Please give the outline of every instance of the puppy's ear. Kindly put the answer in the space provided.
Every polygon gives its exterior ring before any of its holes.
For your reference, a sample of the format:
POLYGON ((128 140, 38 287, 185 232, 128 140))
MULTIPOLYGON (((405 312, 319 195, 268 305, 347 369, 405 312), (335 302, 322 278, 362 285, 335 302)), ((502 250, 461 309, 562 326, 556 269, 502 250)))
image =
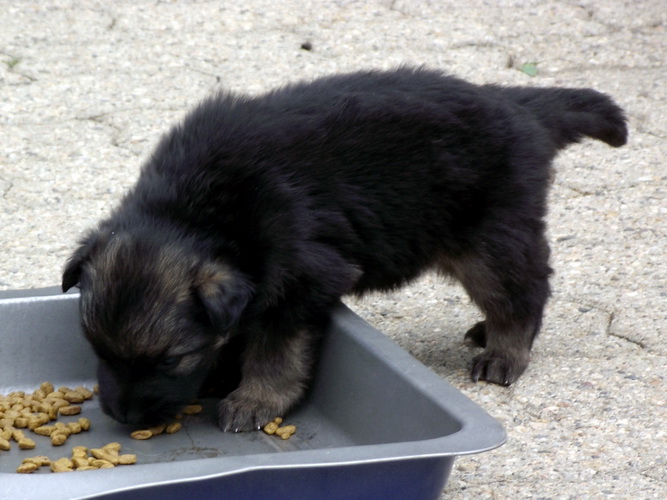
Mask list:
POLYGON ((91 238, 86 238, 68 260, 63 273, 62 288, 64 293, 65 292, 74 286, 78 285, 81 278, 81 273, 83 270, 83 263, 88 260, 92 246, 91 238))
POLYGON ((213 263, 209 263, 202 266, 199 270, 198 276, 194 283, 195 293, 203 305, 210 320, 221 332, 226 332, 238 320, 254 292, 254 288, 247 278, 226 266, 213 263))
POLYGON ((66 292, 73 287, 79 285, 83 269, 83 265, 89 258, 92 250, 99 238, 97 234, 92 234, 82 240, 79 247, 72 255, 69 259, 64 269, 62 279, 62 291, 66 292))

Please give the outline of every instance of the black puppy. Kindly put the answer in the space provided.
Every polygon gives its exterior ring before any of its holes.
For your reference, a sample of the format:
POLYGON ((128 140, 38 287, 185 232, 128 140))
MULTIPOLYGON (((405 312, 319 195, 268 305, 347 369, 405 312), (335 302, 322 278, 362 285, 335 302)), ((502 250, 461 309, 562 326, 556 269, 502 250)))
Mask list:
POLYGON ((524 372, 549 293, 549 248, 545 238, 546 199, 551 163, 558 150, 587 136, 621 147, 627 140, 624 112, 607 97, 593 90, 481 87, 426 69, 402 68, 386 72, 361 72, 290 85, 257 98, 221 93, 203 102, 164 137, 142 171, 138 181, 113 214, 84 238, 64 270, 63 290, 79 284, 84 329, 100 360, 99 379, 104 410, 123 423, 154 423, 179 411, 221 367, 220 360, 230 340, 240 344, 240 385, 219 403, 219 424, 225 430, 253 430, 288 410, 303 397, 316 357, 317 341, 341 295, 397 288, 432 268, 459 280, 486 317, 466 334, 486 349, 473 360, 472 377, 508 386, 524 372))

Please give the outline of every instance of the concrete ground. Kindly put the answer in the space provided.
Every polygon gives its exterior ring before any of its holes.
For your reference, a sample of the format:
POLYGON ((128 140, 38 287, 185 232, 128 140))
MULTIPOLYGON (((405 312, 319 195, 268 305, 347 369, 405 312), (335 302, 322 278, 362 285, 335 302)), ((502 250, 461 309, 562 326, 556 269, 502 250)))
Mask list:
POLYGON ((160 134, 192 105, 218 87, 256 93, 290 80, 361 68, 388 68, 404 62, 440 68, 475 82, 593 87, 610 94, 626 109, 630 122, 631 143, 618 151, 588 140, 559 156, 549 218, 554 292, 529 370, 511 389, 469 382, 468 369, 475 350, 463 344, 462 335, 480 316, 459 287, 429 275, 403 291, 349 302, 363 316, 497 418, 507 428, 508 444, 493 452, 457 459, 444 498, 667 498, 667 340, 667 267, 665 260, 667 241, 667 7, 663 0, 464 0, 342 0, 148 1, 0 0, 0 289, 39 287, 58 284, 60 271, 79 234, 109 210, 133 181, 160 134))

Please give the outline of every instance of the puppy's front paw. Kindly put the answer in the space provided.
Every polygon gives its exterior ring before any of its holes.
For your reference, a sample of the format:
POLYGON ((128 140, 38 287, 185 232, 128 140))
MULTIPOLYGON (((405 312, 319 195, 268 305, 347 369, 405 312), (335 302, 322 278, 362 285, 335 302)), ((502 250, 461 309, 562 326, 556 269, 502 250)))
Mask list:
POLYGON ((231 432, 251 431, 259 429, 278 416, 275 409, 270 405, 266 405, 248 398, 244 398, 242 394, 238 394, 234 391, 221 401, 218 405, 219 426, 224 432, 233 431, 231 432))
POLYGON ((526 368, 528 364, 528 355, 510 356, 496 352, 487 350, 473 359, 473 365, 471 373, 471 377, 474 382, 482 380, 504 386, 508 386, 519 378, 526 368))
POLYGON ((249 391, 247 387, 240 387, 221 400, 218 406, 219 426, 224 431, 240 432, 258 430, 277 417, 283 417, 287 411, 291 409, 300 398, 303 393, 295 391, 282 394, 266 390, 249 391))

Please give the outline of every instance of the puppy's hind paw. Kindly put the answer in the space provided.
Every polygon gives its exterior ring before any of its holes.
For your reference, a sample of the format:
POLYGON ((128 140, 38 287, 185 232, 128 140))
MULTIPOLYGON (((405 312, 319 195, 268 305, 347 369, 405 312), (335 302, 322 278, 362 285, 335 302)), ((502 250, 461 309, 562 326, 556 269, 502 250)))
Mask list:
POLYGON ((485 351, 473 359, 473 365, 471 373, 471 377, 474 382, 481 380, 504 386, 508 386, 517 380, 527 367, 528 363, 528 356, 516 358, 506 356, 493 352, 485 351))

